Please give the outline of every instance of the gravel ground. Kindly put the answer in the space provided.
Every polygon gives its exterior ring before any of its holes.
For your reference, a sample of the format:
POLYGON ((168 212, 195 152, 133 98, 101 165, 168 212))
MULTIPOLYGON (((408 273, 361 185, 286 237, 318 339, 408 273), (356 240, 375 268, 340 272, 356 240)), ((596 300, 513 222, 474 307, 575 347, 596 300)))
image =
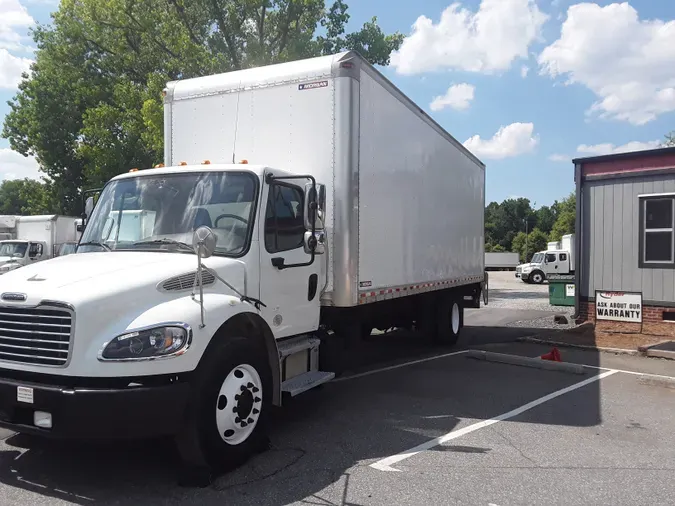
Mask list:
POLYGON ((507 325, 511 327, 535 328, 563 330, 573 328, 577 326, 570 316, 574 313, 574 307, 556 306, 549 304, 548 296, 549 288, 547 281, 541 285, 527 284, 515 277, 514 271, 491 271, 489 275, 489 298, 487 308, 505 308, 509 309, 550 311, 552 315, 530 320, 517 321, 507 325), (558 324, 554 322, 554 315, 564 315, 567 319, 569 324, 558 324))

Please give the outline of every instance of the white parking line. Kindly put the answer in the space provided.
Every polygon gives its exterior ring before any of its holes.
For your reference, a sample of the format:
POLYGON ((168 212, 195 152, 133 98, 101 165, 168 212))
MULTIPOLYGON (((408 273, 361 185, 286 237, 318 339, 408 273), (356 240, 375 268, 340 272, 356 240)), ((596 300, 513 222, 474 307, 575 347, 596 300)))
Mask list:
POLYGON ((425 358, 398 364, 368 371, 348 376, 338 378, 331 381, 333 383, 359 378, 370 375, 387 371, 405 367, 416 364, 435 360, 466 353, 470 350, 461 350, 440 355, 437 355, 425 358))
POLYGON ((416 454, 462 436, 505 420, 512 418, 548 401, 594 382, 620 372, 616 370, 608 370, 590 378, 554 392, 535 400, 515 409, 497 416, 493 418, 479 422, 451 432, 424 443, 398 454, 379 460, 369 466, 380 471, 399 472, 401 471, 392 467, 391 466, 416 454))

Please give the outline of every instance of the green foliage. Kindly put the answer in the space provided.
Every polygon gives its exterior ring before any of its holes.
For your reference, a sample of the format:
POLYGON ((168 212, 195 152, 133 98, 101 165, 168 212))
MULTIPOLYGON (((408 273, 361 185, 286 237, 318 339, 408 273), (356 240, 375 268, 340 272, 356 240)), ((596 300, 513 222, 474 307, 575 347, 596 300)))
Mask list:
POLYGON ((574 191, 565 199, 561 203, 556 202, 554 205, 557 217, 549 235, 551 241, 559 241, 563 235, 569 234, 575 232, 576 212, 576 199, 574 191))
POLYGON ((671 147, 675 146, 675 129, 664 136, 665 138, 664 142, 662 143, 663 147, 671 147))
POLYGON ((552 206, 542 206, 535 210, 527 198, 505 199, 502 203, 492 202, 486 206, 485 215, 485 235, 486 251, 490 252, 503 251, 511 251, 519 253, 523 262, 527 256, 528 261, 535 252, 545 249, 548 241, 559 240, 563 235, 574 232, 576 209, 576 199, 574 192, 561 201, 555 201, 552 206), (526 228, 528 233, 527 250, 526 256, 526 228))
POLYGON ((511 251, 519 253, 519 255, 521 262, 529 262, 534 254, 539 251, 545 250, 548 242, 548 237, 546 233, 538 228, 534 228, 527 236, 523 231, 519 232, 514 238, 512 245, 511 251))
POLYGON ((58 211, 58 207, 54 201, 51 190, 48 184, 26 178, 21 180, 6 180, 0 183, 0 214, 5 215, 28 215, 53 214, 58 211))
POLYGON ((404 37, 400 34, 384 35, 374 18, 355 32, 346 34, 347 5, 341 0, 326 8, 323 0, 87 0, 62 0, 50 26, 38 26, 32 33, 38 48, 30 76, 26 75, 10 105, 2 133, 13 149, 25 155, 33 155, 53 183, 52 190, 67 214, 78 212, 81 205, 79 195, 82 187, 99 186, 110 178, 133 167, 147 167, 163 161, 163 121, 161 92, 167 81, 193 77, 326 54, 348 49, 356 49, 373 64, 388 65, 391 52, 399 48, 404 37))

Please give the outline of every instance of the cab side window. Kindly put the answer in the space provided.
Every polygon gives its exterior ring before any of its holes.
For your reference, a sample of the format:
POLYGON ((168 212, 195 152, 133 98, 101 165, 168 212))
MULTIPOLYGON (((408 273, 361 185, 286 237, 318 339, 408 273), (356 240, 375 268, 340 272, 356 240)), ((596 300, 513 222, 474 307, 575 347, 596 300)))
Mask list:
POLYGON ((29 252, 29 257, 32 258, 38 257, 42 255, 42 244, 31 243, 30 245, 29 252))
POLYGON ((287 251, 302 247, 304 240, 304 192, 298 187, 293 185, 274 183, 269 188, 265 218, 265 246, 268 252, 273 253, 287 251))
POLYGON ((563 253, 559 254, 559 257, 560 261, 566 261, 567 259, 567 254, 563 253))
POLYGON ((554 263, 556 260, 556 255, 554 254, 549 254, 551 253, 547 254, 546 255, 546 261, 549 263, 554 263))

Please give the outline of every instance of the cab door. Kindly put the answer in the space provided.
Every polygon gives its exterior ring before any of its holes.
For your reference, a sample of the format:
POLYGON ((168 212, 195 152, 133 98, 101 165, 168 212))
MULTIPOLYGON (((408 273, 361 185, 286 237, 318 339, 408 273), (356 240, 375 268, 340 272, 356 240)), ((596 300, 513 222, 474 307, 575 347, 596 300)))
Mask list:
POLYGON ((312 256, 305 249, 305 233, 304 204, 305 194, 304 189, 292 181, 275 180, 263 186, 263 198, 264 206, 261 210, 262 220, 259 226, 260 262, 260 298, 267 307, 262 307, 262 314, 277 338, 311 332, 318 328, 319 320, 320 282, 321 256, 314 256, 314 260, 310 263, 312 256))

